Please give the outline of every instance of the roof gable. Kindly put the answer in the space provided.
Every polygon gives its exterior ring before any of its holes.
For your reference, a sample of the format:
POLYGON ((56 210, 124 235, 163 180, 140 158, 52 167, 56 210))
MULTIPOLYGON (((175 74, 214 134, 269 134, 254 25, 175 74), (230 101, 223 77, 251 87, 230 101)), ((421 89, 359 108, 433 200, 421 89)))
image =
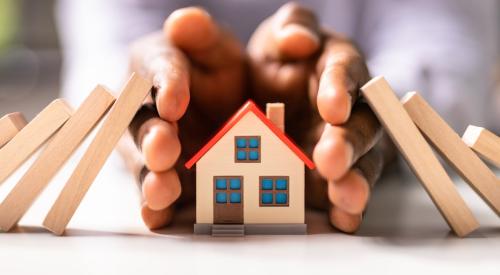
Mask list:
POLYGON ((315 168, 314 162, 308 158, 296 144, 282 131, 269 120, 266 116, 257 106, 253 101, 249 100, 224 124, 224 125, 190 160, 185 163, 185 167, 189 169, 200 159, 231 129, 249 112, 254 113, 273 133, 277 137, 300 159, 301 159, 310 170, 315 168))

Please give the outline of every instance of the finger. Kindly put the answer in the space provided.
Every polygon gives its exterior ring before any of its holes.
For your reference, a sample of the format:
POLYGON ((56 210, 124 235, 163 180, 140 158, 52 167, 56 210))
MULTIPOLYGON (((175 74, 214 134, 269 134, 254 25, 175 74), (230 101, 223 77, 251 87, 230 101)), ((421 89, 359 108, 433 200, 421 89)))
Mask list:
POLYGON ((317 18, 312 11, 296 3, 292 2, 284 5, 272 16, 263 22, 257 29, 249 44, 249 50, 255 56, 264 59, 279 61, 288 60, 303 60, 313 55, 320 48, 320 31, 317 18))
POLYGON ((359 228, 361 224, 362 218, 362 214, 350 214, 337 207, 332 206, 329 211, 329 218, 330 222, 334 227, 343 232, 348 233, 352 233, 356 232, 359 228))
POLYGON ((214 119, 227 117, 239 107, 243 101, 244 92, 246 83, 245 72, 246 68, 244 51, 242 45, 233 35, 219 27, 209 14, 203 9, 196 7, 190 7, 177 10, 169 16, 165 22, 163 31, 166 38, 173 45, 183 51, 191 62, 190 78, 191 98, 192 103, 202 111, 209 118, 214 119))
POLYGON ((168 207, 164 209, 160 210, 154 210, 150 209, 146 203, 143 203, 141 210, 141 215, 144 222, 147 227, 151 230, 158 229, 163 227, 171 223, 173 216, 173 207, 168 207))
POLYGON ((341 179, 334 181, 330 181, 328 184, 328 196, 331 202, 337 207, 350 214, 361 214, 365 209, 369 199, 371 189, 380 176, 384 165, 384 159, 381 151, 376 147, 362 157, 358 161, 351 170, 348 171, 341 179))
POLYGON ((359 88, 369 79, 369 74, 363 58, 355 48, 349 41, 340 41, 337 39, 330 39, 325 46, 325 51, 318 64, 320 75, 320 83, 316 98, 318 110, 322 118, 329 123, 335 125, 341 124, 347 121, 351 113, 351 108, 357 100, 359 88))
POLYGON ((142 190, 145 201, 151 210, 161 210, 166 208, 173 204, 179 197, 181 193, 181 184, 177 172, 173 169, 163 172, 148 172, 144 178, 142 185, 142 190))
POLYGON ((313 152, 313 157, 319 173, 325 178, 329 180, 338 180, 343 176, 352 165, 356 161, 373 147, 380 139, 382 135, 382 128, 376 117, 366 103, 360 103, 354 108, 353 113, 348 122, 341 126, 334 126, 326 124, 324 131, 313 152))
POLYGON ((147 36, 135 42, 131 48, 131 68, 135 71, 140 72, 146 77, 152 80, 154 87, 153 92, 160 117, 168 121, 177 121, 182 117, 186 110, 190 100, 189 85, 189 63, 184 54, 173 46, 166 40, 161 32, 157 32, 147 36))
POLYGON ((193 60, 196 64, 204 66, 208 69, 213 69, 226 66, 242 58, 243 54, 242 47, 238 40, 228 32, 221 29, 207 11, 198 7, 189 7, 176 10, 165 20, 163 31, 165 36, 172 44, 185 52, 191 60, 193 60))
POLYGON ((176 124, 162 120, 157 115, 154 105, 150 104, 145 104, 138 111, 129 127, 131 133, 136 143, 141 150, 145 164, 149 170, 157 172, 165 171, 174 166, 181 152, 181 146, 177 131, 176 124))

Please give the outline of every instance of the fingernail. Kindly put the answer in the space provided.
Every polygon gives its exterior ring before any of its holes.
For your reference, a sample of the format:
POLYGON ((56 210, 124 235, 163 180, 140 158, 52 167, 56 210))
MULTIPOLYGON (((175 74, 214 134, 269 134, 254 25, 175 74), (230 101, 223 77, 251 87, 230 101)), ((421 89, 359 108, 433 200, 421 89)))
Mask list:
POLYGON ((282 37, 288 37, 294 35, 301 36, 308 39, 309 40, 313 43, 317 45, 319 45, 319 37, 313 32, 307 28, 303 26, 298 24, 292 23, 293 24, 288 24, 286 25, 280 30, 279 35, 282 37))

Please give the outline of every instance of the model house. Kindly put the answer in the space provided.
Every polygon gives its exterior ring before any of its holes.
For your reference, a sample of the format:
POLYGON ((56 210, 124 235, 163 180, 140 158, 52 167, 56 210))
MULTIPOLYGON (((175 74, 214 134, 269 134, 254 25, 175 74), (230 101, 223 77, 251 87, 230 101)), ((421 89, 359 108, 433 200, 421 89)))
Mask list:
POLYGON ((304 220, 304 189, 305 165, 310 169, 314 169, 314 163, 284 134, 284 103, 267 104, 267 117, 252 101, 248 101, 222 128, 217 134, 184 165, 189 169, 196 165, 196 223, 193 230, 197 234, 228 235, 257 234, 306 234, 306 227, 304 220))

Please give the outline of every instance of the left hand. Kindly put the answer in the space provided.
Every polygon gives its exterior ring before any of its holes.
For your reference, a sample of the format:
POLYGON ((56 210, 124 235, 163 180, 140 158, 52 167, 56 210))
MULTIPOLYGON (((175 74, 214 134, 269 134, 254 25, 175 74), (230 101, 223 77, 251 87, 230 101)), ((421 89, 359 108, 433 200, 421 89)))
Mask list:
POLYGON ((286 132, 309 153, 312 153, 317 169, 307 173, 306 200, 310 206, 329 209, 329 218, 332 225, 344 232, 354 232, 359 228, 372 188, 380 175, 385 162, 383 146, 378 146, 382 136, 382 129, 377 119, 369 107, 359 97, 359 89, 370 77, 364 59, 352 42, 336 33, 321 29, 313 12, 294 3, 289 3, 280 8, 276 13, 261 23, 251 38, 248 47, 253 98, 262 105, 266 102, 279 101, 286 103, 286 132))

